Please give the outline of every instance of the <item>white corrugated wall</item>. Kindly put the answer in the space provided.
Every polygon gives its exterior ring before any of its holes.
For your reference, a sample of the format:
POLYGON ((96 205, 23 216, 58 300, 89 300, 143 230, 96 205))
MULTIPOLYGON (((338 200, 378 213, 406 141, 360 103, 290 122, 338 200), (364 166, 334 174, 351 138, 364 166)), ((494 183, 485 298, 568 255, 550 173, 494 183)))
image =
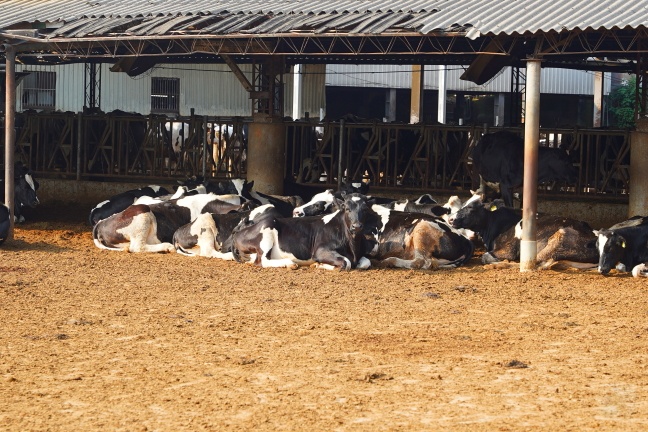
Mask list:
MULTIPOLYGON (((411 65, 351 65, 329 64, 327 69, 326 85, 335 86, 402 88, 411 88, 411 65)), ((546 93, 593 95, 594 72, 564 69, 544 68, 542 72, 541 92, 546 93)), ((471 82, 460 79, 465 67, 448 65, 447 70, 447 91, 460 91, 504 93, 510 91, 511 69, 506 67, 500 74, 484 85, 477 85, 471 82)), ((425 69, 425 88, 431 90, 438 90, 438 66, 428 65, 425 69)), ((605 94, 610 92, 610 74, 605 74, 605 94)))
POLYGON ((325 88, 326 69, 326 65, 322 64, 306 64, 302 66, 302 90, 301 113, 297 114, 293 113, 293 80, 294 66, 284 77, 285 96, 284 101, 284 109, 285 115, 294 118, 303 118, 308 111, 310 118, 319 118, 321 109, 325 115, 326 111, 325 88))
MULTIPOLYGON (((145 74, 132 78, 124 73, 109 72, 110 64, 103 64, 101 75, 101 109, 107 112, 115 109, 146 114, 150 112, 151 77, 171 77, 180 78, 180 115, 189 115, 192 107, 197 115, 242 116, 251 116, 251 102, 246 91, 226 65, 212 64, 200 65, 160 65, 145 74)), ((398 88, 411 88, 411 65, 305 65, 303 78, 302 113, 308 111, 311 117, 318 117, 321 108, 326 110, 324 85, 340 86, 398 88)), ((80 112, 84 104, 84 85, 85 69, 83 63, 69 65, 43 66, 17 65, 17 71, 56 71, 56 110, 80 112)), ((546 93, 593 95, 594 72, 547 68, 542 70, 541 92, 546 93)), ((448 91, 501 92, 510 92, 510 67, 486 84, 481 86, 458 79, 463 72, 463 67, 448 66, 448 91)), ((285 74, 284 110, 286 115, 292 116, 292 74, 285 74)), ((438 76, 436 66, 426 66, 425 81, 426 89, 437 89, 438 76)), ((251 82, 251 65, 242 64, 241 68, 251 82)), ((605 94, 610 92, 610 74, 605 74, 605 94)), ((22 110, 21 97, 17 97, 17 110, 22 110)), ((18 88, 18 95, 22 94, 22 83, 18 88)))

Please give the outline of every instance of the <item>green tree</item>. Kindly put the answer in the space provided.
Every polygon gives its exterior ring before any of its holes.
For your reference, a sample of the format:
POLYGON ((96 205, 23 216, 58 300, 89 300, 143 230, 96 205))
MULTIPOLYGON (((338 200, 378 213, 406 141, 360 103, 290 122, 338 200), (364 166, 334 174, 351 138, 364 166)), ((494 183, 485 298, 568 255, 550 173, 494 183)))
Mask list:
POLYGON ((636 90, 636 77, 633 77, 623 83, 610 92, 609 97, 610 126, 621 128, 635 128, 634 110, 636 90))

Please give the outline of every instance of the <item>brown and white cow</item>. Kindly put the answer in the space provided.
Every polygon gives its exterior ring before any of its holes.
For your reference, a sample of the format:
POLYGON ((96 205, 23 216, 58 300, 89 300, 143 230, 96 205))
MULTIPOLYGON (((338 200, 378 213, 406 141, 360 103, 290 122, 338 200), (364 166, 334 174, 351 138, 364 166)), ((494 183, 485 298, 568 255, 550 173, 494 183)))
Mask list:
POLYGON ((466 263, 471 259, 474 251, 473 243, 447 223, 442 217, 427 214, 390 210, 380 205, 375 205, 371 208, 376 212, 380 219, 375 235, 376 245, 369 254, 375 264, 384 267, 393 267, 415 269, 428 269, 453 268, 466 263))

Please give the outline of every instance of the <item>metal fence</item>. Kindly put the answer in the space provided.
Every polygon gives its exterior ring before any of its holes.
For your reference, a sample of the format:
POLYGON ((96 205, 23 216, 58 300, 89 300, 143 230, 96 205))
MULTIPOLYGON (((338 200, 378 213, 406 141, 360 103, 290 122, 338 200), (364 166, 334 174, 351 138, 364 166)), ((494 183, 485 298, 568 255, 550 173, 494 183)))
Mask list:
POLYGON ((16 159, 22 161, 40 176, 76 179, 111 179, 127 181, 144 179, 160 180, 198 175, 209 177, 245 177, 246 140, 245 133, 246 125, 242 118, 229 118, 196 116, 171 118, 161 115, 139 116, 121 112, 102 114, 62 113, 26 113, 17 114, 16 127, 16 159))
MULTIPOLYGON (((141 116, 120 112, 101 114, 24 112, 18 114, 16 125, 16 157, 32 168, 39 176, 56 178, 137 181, 161 181, 199 175, 209 178, 246 177, 247 125, 251 119, 198 116, 170 118, 162 115, 141 116)), ((419 190, 455 193, 459 190, 475 189, 479 184, 472 171, 471 151, 486 130, 476 126, 418 125, 408 124, 288 121, 286 125, 286 156, 285 177, 301 183, 318 183, 336 186, 339 172, 346 180, 365 180, 373 186, 396 191, 419 190)), ((577 185, 544 184, 541 192, 567 196, 598 196, 627 199, 630 183, 629 174, 630 132, 623 130, 576 129, 541 129, 541 145, 560 146, 568 150, 579 173, 577 185)), ((509 129, 521 134, 521 129, 509 129)), ((491 132, 502 128, 491 128, 491 132)))

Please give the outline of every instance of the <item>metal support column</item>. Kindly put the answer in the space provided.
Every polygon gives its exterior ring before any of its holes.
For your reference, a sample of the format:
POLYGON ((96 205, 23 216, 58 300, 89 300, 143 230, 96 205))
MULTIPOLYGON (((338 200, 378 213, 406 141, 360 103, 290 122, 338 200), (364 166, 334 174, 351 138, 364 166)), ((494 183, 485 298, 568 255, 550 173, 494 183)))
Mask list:
POLYGON ((15 67, 15 49, 12 45, 6 44, 1 47, 5 54, 6 62, 6 76, 5 91, 6 95, 5 106, 5 187, 5 204, 9 208, 10 216, 9 220, 10 224, 7 240, 13 239, 14 235, 14 207, 15 203, 14 196, 14 167, 15 145, 15 124, 16 102, 15 67))
POLYGON ((537 253, 536 226, 537 201, 538 167, 538 158, 540 115, 540 93, 541 61, 537 59, 529 59, 527 63, 527 75, 525 99, 524 152, 524 166, 522 216, 522 234, 520 248, 520 272, 535 270, 537 253))
POLYGON ((411 86, 410 122, 412 124, 420 123, 423 119, 423 106, 424 84, 424 65, 412 65, 411 86))

